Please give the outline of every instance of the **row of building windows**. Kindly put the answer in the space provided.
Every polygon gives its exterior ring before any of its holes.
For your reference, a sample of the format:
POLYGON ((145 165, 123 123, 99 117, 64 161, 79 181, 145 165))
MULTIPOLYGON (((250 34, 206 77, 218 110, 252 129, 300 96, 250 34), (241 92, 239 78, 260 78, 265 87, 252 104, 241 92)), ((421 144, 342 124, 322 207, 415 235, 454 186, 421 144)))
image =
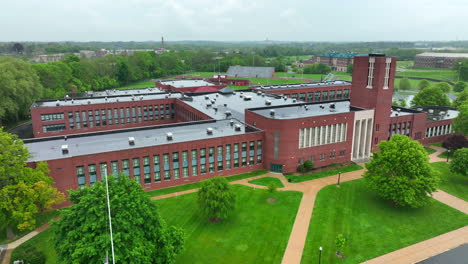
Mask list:
POLYGON ((332 100, 349 99, 349 89, 346 89, 342 90, 338 90, 320 91, 312 92, 304 93, 306 92, 301 93, 283 94, 286 96, 306 102, 316 102, 332 100))
MULTIPOLYGON (((262 163, 262 140, 222 145, 216 147, 212 147, 188 150, 178 152, 166 153, 129 159, 111 161, 109 171, 107 162, 99 163, 99 169, 101 178, 110 174, 117 174, 120 172, 133 177, 137 182, 147 184, 155 182, 174 180, 202 174, 218 172, 225 170, 253 165, 262 163)), ((76 169, 78 185, 81 187, 86 185, 86 172, 84 166, 77 166, 76 169)), ((91 186, 97 181, 96 170, 96 164, 88 164, 88 181, 91 186)))
MULTIPOLYGON (((319 161, 323 161, 327 159, 327 155, 329 158, 329 159, 333 159, 336 158, 337 153, 336 151, 332 151, 328 154, 329 153, 323 153, 319 154, 318 159, 319 161)), ((346 152, 345 150, 342 150, 338 152, 339 157, 344 157, 346 152)), ((316 160, 315 156, 313 155, 311 155, 309 160, 312 162, 315 162, 316 160)), ((298 160, 298 164, 303 164, 305 160, 304 158, 299 158, 298 160)))
POLYGON ((389 125, 389 130, 388 134, 389 138, 394 134, 405 135, 409 136, 411 133, 411 122, 407 121, 409 122, 395 123, 389 125))
POLYGON ((446 135, 452 133, 452 125, 450 124, 449 125, 430 127, 431 128, 426 128, 426 138, 429 137, 433 137, 437 136, 446 135))
POLYGON ((139 123, 156 120, 169 120, 175 118, 174 104, 162 104, 158 105, 150 105, 129 107, 113 108, 83 111, 68 112, 69 125, 70 129, 78 129, 90 127, 90 128, 111 125, 134 123, 139 123))
POLYGON ((347 141, 346 140, 346 135, 347 123, 342 123, 338 124, 328 125, 323 126, 308 128, 304 128, 299 130, 299 148, 305 148, 327 144, 343 142, 347 141))
POLYGON ((45 125, 41 128, 43 128, 43 132, 47 132, 64 131, 66 129, 65 124, 52 124, 50 125, 45 125))
POLYGON ((64 118, 64 113, 54 113, 50 114, 41 114, 41 121, 46 121, 59 120, 63 120, 64 118))

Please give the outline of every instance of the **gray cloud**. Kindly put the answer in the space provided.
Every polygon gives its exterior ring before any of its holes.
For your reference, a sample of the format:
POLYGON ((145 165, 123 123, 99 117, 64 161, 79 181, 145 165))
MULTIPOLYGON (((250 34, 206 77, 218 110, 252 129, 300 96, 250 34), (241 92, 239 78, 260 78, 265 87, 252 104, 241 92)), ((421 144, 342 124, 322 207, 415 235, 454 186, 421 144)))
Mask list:
POLYGON ((468 7, 468 0, 376 0, 330 0, 326 1, 308 0, 273 1, 269 0, 142 0, 41 0, 24 0, 19 2, 15 1, 5 1, 0 7, 0 41, 63 41, 67 40, 82 41, 115 41, 119 40, 130 41, 158 40, 162 34, 169 40, 265 40, 321 41, 440 40, 468 40, 468 21, 464 18, 468 7))

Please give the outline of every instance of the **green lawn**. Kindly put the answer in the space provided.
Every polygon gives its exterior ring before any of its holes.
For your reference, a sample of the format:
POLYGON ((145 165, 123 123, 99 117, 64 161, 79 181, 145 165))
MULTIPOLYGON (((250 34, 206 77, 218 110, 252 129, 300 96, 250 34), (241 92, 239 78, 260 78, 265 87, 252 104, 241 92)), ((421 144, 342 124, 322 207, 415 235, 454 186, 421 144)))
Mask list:
POLYGON ((426 71, 410 71, 398 72, 395 76, 410 77, 431 78, 446 81, 447 79, 452 80, 452 81, 457 79, 457 75, 454 71, 448 70, 430 70, 426 71))
POLYGON ((428 147, 424 147, 427 153, 427 155, 429 155, 436 152, 436 150, 432 148, 428 147))
MULTIPOLYGON (((47 223, 52 219, 58 216, 59 214, 58 210, 51 210, 53 211, 48 211, 43 213, 39 213, 35 215, 36 221, 36 225, 34 229, 39 227, 47 223)), ((6 243, 6 223, 2 217, 0 217, 0 230, 2 230, 0 236, 0 244, 2 244, 6 243)), ((20 231, 15 227, 14 229, 13 227, 13 232, 18 236, 13 239, 16 240, 31 232, 31 230, 20 231)))
MULTIPOLYGON (((172 187, 154 190, 146 192, 147 194, 151 196, 155 196, 178 192, 193 189, 198 188, 201 186, 202 182, 193 182, 195 183, 186 184, 172 187)), ((256 170, 258 171, 254 171, 246 173, 230 176, 225 177, 229 182, 239 180, 256 176, 264 174, 268 172, 269 171, 263 170, 256 170)))
POLYGON ((249 181, 249 183, 255 184, 257 185, 268 186, 273 183, 276 184, 277 187, 280 188, 284 187, 283 183, 278 179, 273 177, 264 177, 262 178, 261 178, 249 181))
POLYGON ((436 162, 431 164, 432 168, 440 172, 441 180, 439 187, 442 190, 468 202, 468 177, 450 172, 449 168, 449 164, 445 162, 436 162))
POLYGON ((442 142, 435 142, 437 143, 432 143, 431 145, 439 147, 442 147, 442 142))
MULTIPOLYGON (((309 79, 319 81, 323 79, 328 75, 326 74, 308 74, 292 73, 276 72, 275 75, 277 77, 285 77, 305 79, 309 79)), ((351 81, 352 77, 350 74, 343 72, 333 72, 334 76, 335 74, 335 79, 345 80, 347 81, 351 81)))
MULTIPOLYGON (((420 80, 415 80, 409 79, 410 85, 411 83, 411 89, 409 90, 418 91, 417 85, 419 84, 420 80)), ((401 78, 395 78, 394 87, 397 89, 399 89, 399 85, 401 78)), ((428 80, 431 85, 434 85, 438 83, 428 80)))
POLYGON ((302 259, 302 263, 317 263, 319 246, 323 246, 322 263, 359 263, 410 245, 462 227, 468 224, 468 215, 452 208, 435 200, 427 207, 416 209, 394 207, 390 203, 379 198, 375 193, 370 191, 363 180, 360 179, 343 183, 340 188, 333 186, 327 186, 320 191, 317 197, 302 259), (336 248, 334 242, 337 235, 341 233, 346 237, 347 243, 342 251, 345 256, 345 259, 338 259, 335 255, 336 248))
POLYGON ((135 89, 151 87, 155 87, 155 83, 151 81, 143 81, 132 84, 129 84, 129 85, 117 88, 118 89, 135 89))
POLYGON ((251 87, 247 86, 242 86, 232 85, 228 85, 226 86, 234 90, 239 90, 248 89, 251 87))
POLYGON ((220 223, 210 223, 206 217, 202 216, 198 208, 196 193, 189 194, 173 198, 164 199, 155 201, 159 206, 161 215, 166 221, 168 225, 173 225, 184 228, 186 235, 185 251, 177 257, 176 263, 236 263, 280 263, 291 231, 302 195, 300 192, 282 191, 271 194, 262 189, 255 189, 239 185, 232 186, 236 192, 237 208, 231 217, 220 223), (278 200, 274 204, 266 201, 270 196, 278 200))
MULTIPOLYGON (((448 153, 449 152, 445 151, 438 155, 439 158, 446 158, 448 157, 448 153)), ((450 161, 452 154, 453 156, 453 151, 451 151, 449 159, 450 161)))
MULTIPOLYGON (((56 252, 53 246, 52 238, 53 234, 52 230, 49 228, 21 245, 18 248, 24 247, 26 245, 30 245, 34 247, 40 252, 44 252, 44 253, 46 257, 46 263, 49 264, 56 264, 60 263, 56 252)), ((10 263, 12 264, 15 259, 15 253, 16 249, 15 249, 12 254, 11 262, 10 263)))
POLYGON ((311 180, 321 178, 338 174, 340 172, 342 173, 354 171, 359 170, 364 168, 359 165, 355 164, 352 164, 342 168, 325 171, 320 172, 316 173, 307 174, 299 176, 289 175, 285 175, 285 176, 288 180, 289 181, 295 183, 311 180))

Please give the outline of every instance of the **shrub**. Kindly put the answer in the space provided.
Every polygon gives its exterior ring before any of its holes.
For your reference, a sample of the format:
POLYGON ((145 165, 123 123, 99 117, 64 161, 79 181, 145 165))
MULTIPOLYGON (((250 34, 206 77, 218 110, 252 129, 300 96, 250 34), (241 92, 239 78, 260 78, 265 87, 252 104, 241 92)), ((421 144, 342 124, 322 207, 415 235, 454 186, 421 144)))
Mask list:
POLYGON ((42 264, 46 263, 46 257, 44 253, 40 251, 39 251, 34 247, 30 245, 26 244, 19 247, 14 250, 11 256, 11 259, 12 263, 16 260, 23 260, 24 264, 42 264))
POLYGON ((297 169, 297 171, 301 173, 305 173, 306 172, 306 168, 305 168, 304 164, 300 164, 297 169))
POLYGON ((303 165, 304 165, 304 166, 306 170, 310 170, 314 168, 314 167, 313 163, 309 160, 306 160, 303 165))
POLYGON ((268 192, 272 193, 276 192, 276 191, 278 187, 276 183, 275 182, 271 182, 267 185, 268 191, 268 192))

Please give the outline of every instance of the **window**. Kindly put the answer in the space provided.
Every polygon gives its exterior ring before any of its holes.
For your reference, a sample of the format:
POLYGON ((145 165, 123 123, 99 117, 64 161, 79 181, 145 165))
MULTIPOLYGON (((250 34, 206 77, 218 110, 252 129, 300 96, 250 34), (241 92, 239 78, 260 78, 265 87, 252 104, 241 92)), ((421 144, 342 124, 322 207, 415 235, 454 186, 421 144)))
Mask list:
POLYGON ((375 57, 369 57, 369 68, 368 75, 367 88, 372 88, 373 78, 374 77, 373 75, 374 69, 375 57))
POLYGON ((384 81, 384 85, 383 89, 388 89, 389 87, 389 79, 390 75, 391 61, 393 59, 389 58, 386 58, 385 74, 384 81))
POLYGON ((183 151, 182 154, 182 163, 183 171, 185 172, 185 169, 187 169, 187 173, 185 176, 185 173, 184 173, 184 177, 188 177, 188 151, 183 151))
POLYGON ((336 157, 336 153, 337 152, 333 151, 331 152, 330 153, 330 158, 333 159, 336 157))
POLYGON ((74 125, 73 112, 68 112, 69 125, 70 129, 74 129, 74 125))
POLYGON ((92 186, 94 185, 97 179, 96 172, 96 165, 94 164, 90 164, 92 165, 88 165, 88 170, 89 174, 90 184, 92 186))
POLYGON ((55 113, 51 114, 41 114, 41 121, 46 121, 59 120, 63 120, 64 118, 64 113, 55 113))
POLYGON ((101 116, 102 124, 103 126, 107 125, 106 112, 105 110, 101 110, 101 116))
POLYGON ((82 116, 83 126, 84 128, 87 127, 87 119, 86 112, 84 111, 81 112, 82 116))
POLYGON ((149 108, 149 120, 153 120, 153 106, 151 105, 147 108, 149 108))
POLYGON ((173 152, 172 155, 173 168, 174 174, 174 179, 179 179, 179 153, 177 152, 173 152))
POLYGON ((198 165, 197 167, 198 162, 197 151, 198 150, 195 149, 191 150, 191 155, 192 171, 192 176, 197 176, 198 174, 198 165))
POLYGON ((90 128, 93 128, 94 126, 94 117, 93 112, 91 109, 89 112, 88 110, 89 125, 90 128))
POLYGON ((132 123, 136 123, 136 108, 134 107, 132 107, 132 123))
POLYGON ((305 99, 306 93, 300 93, 300 99, 301 101, 305 101, 305 99))
POLYGON ((334 100, 335 98, 335 90, 331 90, 330 93, 330 97, 329 98, 330 100, 334 100))
POLYGON ((226 164, 226 170, 230 170, 231 168, 231 146, 232 145, 228 144, 226 146, 226 152, 225 156, 226 164))
POLYGON ((324 154, 320 154, 320 161, 324 161, 326 157, 326 154, 322 153, 324 154))
POLYGON ((100 121, 99 110, 95 110, 95 114, 96 126, 100 126, 100 121))
POLYGON ((105 179, 103 178, 105 177, 109 176, 108 175, 107 163, 100 163, 100 172, 101 180, 105 179))
POLYGON ((113 111, 112 109, 108 109, 108 124, 111 125, 113 124, 113 120, 112 111, 113 111))
POLYGON ((174 179, 179 179, 180 177, 180 170, 179 169, 175 169, 173 170, 174 174, 174 179))
POLYGON ((344 99, 348 99, 349 97, 349 89, 344 89, 344 99))
POLYGON ((339 154, 341 157, 345 156, 345 150, 341 150, 339 154))
POLYGON ((114 176, 118 175, 119 171, 118 166, 118 161, 111 161, 111 172, 114 176))
POLYGON ((322 100, 325 100, 323 101, 328 100, 328 91, 323 91, 322 96, 322 100))
POLYGON ((76 111, 78 112, 75 112, 76 126, 77 129, 80 129, 81 128, 80 117, 80 112, 76 111))
POLYGON ((306 101, 311 102, 313 101, 313 92, 309 92, 308 95, 308 100, 306 101))
POLYGON ((84 167, 82 166, 77 166, 76 169, 78 185, 80 187, 84 187, 86 183, 85 178, 84 167))
POLYGON ((138 158, 133 158, 132 162, 133 168, 133 175, 135 180, 139 183, 141 183, 140 174, 141 176, 140 167, 140 159, 138 158))
POLYGON ((239 158, 240 160, 239 153, 239 144, 237 143, 235 144, 234 145, 234 168, 238 168, 239 166, 239 158))
POLYGON ((342 90, 337 90, 336 99, 342 99, 342 90))
POLYGON ((147 184, 151 183, 150 163, 149 157, 150 156, 145 156, 147 157, 143 157, 143 161, 144 169, 143 174, 144 172, 144 183, 147 184))
POLYGON ((217 149, 217 169, 218 171, 222 171, 223 169, 223 146, 218 146, 217 149))
POLYGON ((170 154, 167 153, 163 154, 163 159, 164 175, 164 180, 170 180, 170 168, 169 159, 169 155, 170 154))
POLYGON ((321 98, 321 92, 319 91, 317 92, 315 92, 315 102, 317 102, 321 101, 320 96, 321 98))
POLYGON ((141 106, 139 106, 137 107, 138 117, 138 123, 141 123, 142 121, 142 113, 141 106))
POLYGON ((128 107, 126 107, 126 115, 127 123, 130 123, 130 108, 128 107))
POLYGON ((210 173, 214 172, 214 147, 210 147, 209 150, 209 171, 210 173))
POLYGON ((255 141, 250 141, 249 144, 249 165, 254 165, 255 147, 255 141))
POLYGON ((65 124, 54 124, 52 125, 44 125, 43 128, 43 132, 49 132, 62 131, 66 130, 66 128, 65 124))
POLYGON ((143 109, 143 119, 144 121, 148 121, 148 115, 147 106, 144 106, 143 109))
POLYGON ((122 170, 123 174, 127 175, 128 176, 130 175, 129 168, 129 161, 127 158, 126 160, 122 160, 122 170))
POLYGON ((292 99, 297 99, 298 95, 297 93, 293 93, 292 95, 292 99))
POLYGON ((257 142, 257 164, 260 163, 262 163, 262 142, 263 141, 259 140, 257 142))
POLYGON ((160 182, 161 178, 160 169, 160 157, 159 155, 155 155, 153 156, 154 170, 154 178, 155 182, 160 182))

